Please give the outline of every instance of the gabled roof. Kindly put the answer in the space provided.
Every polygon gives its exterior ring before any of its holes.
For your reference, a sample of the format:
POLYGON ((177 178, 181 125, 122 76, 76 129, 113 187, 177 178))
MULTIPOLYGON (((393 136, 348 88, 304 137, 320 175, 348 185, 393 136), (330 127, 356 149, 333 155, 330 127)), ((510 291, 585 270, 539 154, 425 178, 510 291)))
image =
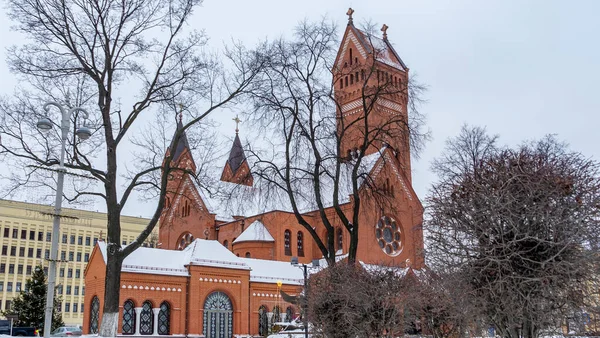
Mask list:
POLYGON ((274 242, 274 239, 268 230, 262 222, 256 220, 248 226, 248 228, 243 231, 232 243, 237 243, 251 241, 274 242))
POLYGON ((373 35, 358 29, 350 22, 347 27, 342 40, 342 44, 339 50, 336 60, 336 64, 339 69, 341 69, 343 65, 343 55, 345 55, 347 49, 347 45, 351 40, 357 47, 359 52, 363 58, 367 58, 367 54, 371 54, 375 51, 375 59, 382 63, 393 67, 404 72, 409 69, 402 60, 391 44, 388 39, 382 39, 373 35))

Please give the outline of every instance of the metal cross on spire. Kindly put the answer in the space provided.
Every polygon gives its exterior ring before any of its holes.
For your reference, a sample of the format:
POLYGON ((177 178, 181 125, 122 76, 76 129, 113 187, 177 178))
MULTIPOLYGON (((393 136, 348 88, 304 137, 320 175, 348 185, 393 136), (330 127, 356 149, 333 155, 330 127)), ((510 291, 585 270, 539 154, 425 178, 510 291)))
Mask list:
POLYGON ((239 119, 238 115, 236 115, 236 117, 232 119, 232 120, 236 122, 236 130, 235 128, 236 134, 238 134, 239 130, 239 123, 243 121, 239 119))
POLYGON ((354 12, 355 11, 351 8, 349 8, 346 14, 348 15, 348 20, 349 24, 352 24, 353 23, 353 19, 352 16, 354 12))
POLYGON ((386 40, 387 38, 387 30, 389 27, 385 24, 384 23, 381 29, 381 30, 383 33, 383 39, 386 40))

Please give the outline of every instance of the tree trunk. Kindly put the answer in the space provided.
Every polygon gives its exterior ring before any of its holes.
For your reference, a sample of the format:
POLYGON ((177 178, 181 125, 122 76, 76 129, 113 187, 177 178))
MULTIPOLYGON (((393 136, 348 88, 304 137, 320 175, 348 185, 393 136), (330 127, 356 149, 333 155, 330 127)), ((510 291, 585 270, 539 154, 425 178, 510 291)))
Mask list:
POLYGON ((116 337, 117 335, 119 312, 120 276, 122 264, 122 259, 119 248, 119 245, 114 243, 109 243, 107 246, 107 265, 105 283, 105 292, 103 313, 99 336, 106 337, 116 337))

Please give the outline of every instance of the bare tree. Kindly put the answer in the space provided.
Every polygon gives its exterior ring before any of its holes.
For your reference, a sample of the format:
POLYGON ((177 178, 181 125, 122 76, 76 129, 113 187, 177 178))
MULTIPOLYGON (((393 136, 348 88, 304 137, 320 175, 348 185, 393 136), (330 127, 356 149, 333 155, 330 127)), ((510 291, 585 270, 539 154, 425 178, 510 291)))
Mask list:
POLYGON ((445 267, 468 283, 481 303, 488 323, 493 324, 501 335, 507 337, 537 337, 541 330, 556 327, 565 314, 582 307, 590 300, 589 285, 596 285, 598 262, 598 244, 600 205, 600 180, 598 163, 568 149, 565 145, 550 136, 536 142, 526 143, 514 149, 498 146, 496 137, 489 137, 484 129, 464 127, 458 137, 448 141, 446 152, 432 165, 439 179, 433 186, 427 199, 430 218, 427 222, 430 246, 429 258, 432 265, 445 267))
POLYGON ((365 207, 365 199, 374 205, 394 207, 390 202, 388 189, 370 177, 370 167, 373 156, 387 148, 392 149, 397 160, 404 165, 405 174, 410 178, 410 147, 418 152, 427 136, 422 130, 424 118, 416 109, 423 87, 410 82, 407 69, 398 58, 397 67, 393 69, 382 60, 384 53, 392 53, 389 42, 374 36, 371 28, 359 30, 349 24, 355 34, 360 34, 369 53, 359 60, 350 56, 351 62, 335 63, 338 44, 335 25, 324 20, 319 22, 303 22, 296 28, 293 40, 280 39, 265 46, 269 60, 253 95, 254 108, 252 115, 265 138, 265 143, 250 149, 254 184, 263 191, 278 191, 293 212, 298 222, 307 230, 330 265, 334 265, 336 252, 334 228, 341 225, 350 235, 349 262, 354 263, 356 259, 361 209, 365 207), (383 113, 383 99, 397 105, 413 108, 410 115, 405 111, 389 114, 383 113), (348 102, 348 95, 352 95, 361 113, 348 115, 344 113, 343 105, 348 102), (316 227, 317 223, 325 225, 325 236, 316 227))
MULTIPOLYGON (((139 132, 154 113, 170 113, 174 122, 177 104, 186 105, 186 119, 175 135, 173 144, 177 145, 183 133, 217 109, 227 107, 246 91, 260 68, 261 57, 237 45, 222 55, 208 53, 203 50, 207 40, 203 33, 188 30, 186 23, 202 0, 8 0, 8 14, 27 41, 10 49, 8 55, 9 66, 29 85, 26 94, 1 102, 0 156, 10 163, 25 168, 24 174, 12 176, 15 185, 36 184, 54 187, 42 168, 50 168, 57 164, 60 133, 41 134, 35 127, 40 114, 31 114, 46 100, 53 99, 71 106, 97 107, 89 110, 97 118, 92 138, 84 144, 71 137, 65 166, 73 173, 86 177, 85 183, 74 183, 74 195, 66 197, 73 202, 84 198, 101 199, 107 206, 107 268, 101 336, 116 336, 119 306, 120 274, 123 259, 141 245, 151 233, 163 210, 169 171, 187 169, 171 167, 174 151, 164 158, 155 158, 139 163, 128 171, 119 165, 129 155, 127 145, 141 152, 130 140, 132 133, 139 132), (159 192, 156 207, 148 224, 135 240, 125 247, 120 244, 121 230, 120 215, 131 196, 149 187, 159 192)), ((78 116, 72 116, 72 127, 82 122, 78 116)))
POLYGON ((407 291, 409 283, 414 281, 405 279, 405 269, 377 266, 364 267, 360 265, 338 264, 324 270, 310 278, 308 297, 308 318, 318 332, 329 338, 344 337, 395 337, 402 333, 404 325, 403 315, 408 297, 407 291))

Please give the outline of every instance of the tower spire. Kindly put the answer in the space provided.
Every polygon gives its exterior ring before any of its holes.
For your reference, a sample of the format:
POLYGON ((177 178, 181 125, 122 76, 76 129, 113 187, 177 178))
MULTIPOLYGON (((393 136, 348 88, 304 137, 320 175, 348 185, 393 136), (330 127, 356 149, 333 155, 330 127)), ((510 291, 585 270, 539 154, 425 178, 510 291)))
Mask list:
POLYGON ((179 123, 182 123, 182 118, 184 107, 184 106, 181 102, 179 105, 180 110, 179 113, 179 123))

